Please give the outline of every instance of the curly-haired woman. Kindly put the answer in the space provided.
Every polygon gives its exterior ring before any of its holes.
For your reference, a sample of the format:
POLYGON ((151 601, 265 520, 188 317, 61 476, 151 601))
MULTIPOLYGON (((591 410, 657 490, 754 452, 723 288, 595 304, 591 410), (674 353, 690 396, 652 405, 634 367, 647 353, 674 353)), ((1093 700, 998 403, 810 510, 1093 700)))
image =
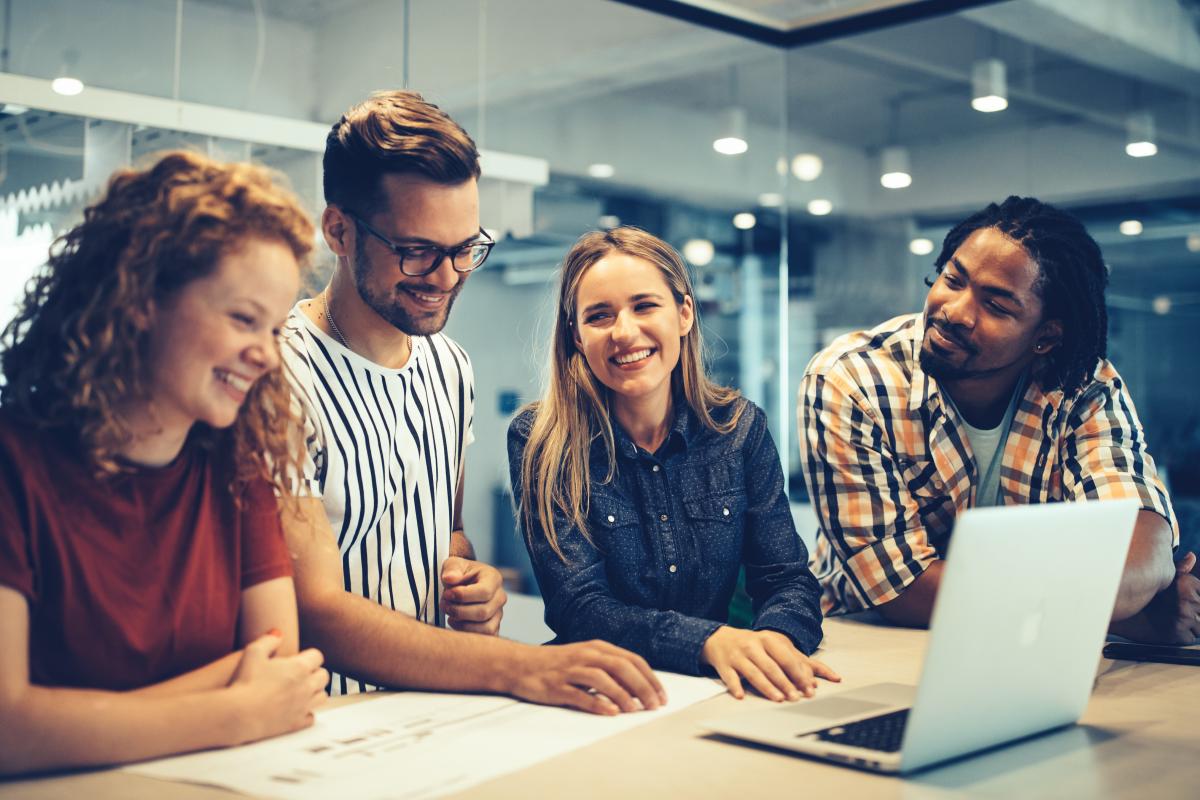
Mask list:
POLYGON ((256 166, 220 164, 193 154, 169 153, 145 170, 121 170, 78 225, 58 240, 0 344, 4 385, 0 393, 0 719, 0 774, 115 763, 254 740, 304 727, 323 698, 326 675, 317 651, 298 652, 298 625, 288 554, 282 540, 276 497, 300 457, 275 337, 299 288, 300 267, 314 240, 311 224, 293 199, 256 166))

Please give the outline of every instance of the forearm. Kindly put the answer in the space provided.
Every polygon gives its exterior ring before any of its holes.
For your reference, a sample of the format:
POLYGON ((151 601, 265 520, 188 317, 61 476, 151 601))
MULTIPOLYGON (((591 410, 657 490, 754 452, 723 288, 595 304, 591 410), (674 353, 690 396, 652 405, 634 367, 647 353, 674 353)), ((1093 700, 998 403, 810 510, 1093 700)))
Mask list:
POLYGON ((450 543, 450 550, 449 555, 463 558, 471 560, 476 560, 475 551, 471 543, 462 530, 456 530, 452 532, 450 543))
MULTIPOLYGON (((807 581, 799 579, 773 593, 761 603, 756 602, 757 609, 752 626, 755 630, 775 630, 788 636, 799 650, 806 654, 814 653, 823 638, 821 614, 819 604, 819 587, 810 573, 807 581)), ((750 591, 751 596, 755 598, 755 593, 750 591)))
POLYGON ((1172 533, 1167 521, 1156 513, 1144 510, 1139 512, 1112 615, 1113 623, 1129 619, 1146 607, 1156 594, 1170 585, 1175 575, 1171 554, 1172 533))
POLYGON ((110 765, 202 749, 233 745, 243 741, 236 690, 225 688, 167 695, 148 692, 114 692, 30 686, 4 702, 0 714, 5 723, 0 728, 0 773, 11 775, 59 768, 110 765))
POLYGON ((239 649, 218 660, 199 668, 162 682, 135 690, 131 694, 147 697, 167 697, 218 689, 228 686, 239 663, 243 653, 239 649))
POLYGON ((371 600, 334 588, 320 597, 301 598, 300 611, 304 644, 323 650, 328 668, 377 685, 400 688, 508 693, 519 676, 522 654, 529 646, 492 636, 446 630, 421 622, 402 612, 385 608, 371 600))
POLYGON ((879 613, 888 621, 896 624, 914 627, 928 627, 931 619, 941 576, 944 568, 944 561, 939 559, 932 563, 894 599, 877 606, 879 613))

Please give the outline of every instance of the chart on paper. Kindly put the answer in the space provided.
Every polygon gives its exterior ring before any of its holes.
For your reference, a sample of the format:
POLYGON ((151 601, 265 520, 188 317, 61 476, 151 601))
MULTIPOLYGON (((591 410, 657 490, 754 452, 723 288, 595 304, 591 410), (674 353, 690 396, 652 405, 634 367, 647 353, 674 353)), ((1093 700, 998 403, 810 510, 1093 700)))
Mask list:
POLYGON ((662 710, 604 717, 528 704, 501 697, 407 692, 388 694, 322 713, 312 728, 290 735, 237 748, 200 753, 128 766, 126 771, 160 779, 213 785, 252 795, 299 800, 344 796, 367 800, 427 798, 465 789, 505 773, 520 769, 637 726, 721 693, 723 686, 712 680, 658 673, 671 701, 662 710))

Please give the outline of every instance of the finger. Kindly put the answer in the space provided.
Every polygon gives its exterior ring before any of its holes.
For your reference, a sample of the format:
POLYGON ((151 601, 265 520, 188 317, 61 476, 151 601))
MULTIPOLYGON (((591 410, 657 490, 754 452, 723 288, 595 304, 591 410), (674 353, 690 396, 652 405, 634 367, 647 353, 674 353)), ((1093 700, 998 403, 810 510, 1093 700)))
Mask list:
POLYGON ((499 593, 492 595, 481 601, 473 602, 459 602, 452 600, 444 604, 447 615, 453 618, 474 622, 482 622, 495 616, 501 612, 507 600, 507 596, 502 589, 499 593))
POLYGON ((736 670, 727 664, 723 664, 716 667, 718 675, 726 687, 728 692, 735 698, 739 700, 744 699, 745 693, 741 679, 736 670))
POLYGON ((803 660, 796 657, 800 654, 788 645, 791 653, 785 652, 778 661, 767 649, 756 651, 749 655, 750 660, 762 672, 764 676, 783 697, 792 701, 799 700, 802 695, 811 695, 815 680, 812 675, 811 670, 803 660))
POLYGON ((575 686, 563 686, 561 691, 556 694, 555 699, 556 704, 567 706, 585 712, 599 715, 612 716, 619 714, 620 710, 611 700, 602 694, 591 693, 575 686))
MULTIPOLYGON (((664 705, 669 701, 666 691, 657 675, 646 660, 638 654, 607 642, 599 640, 594 640, 587 644, 600 648, 608 654, 629 664, 636 672, 640 679, 646 681, 657 696, 660 705, 664 705)), ((645 705, 646 699, 640 691, 633 691, 645 705)), ((634 689, 627 681, 625 685, 629 688, 634 689)))
POLYGON ((637 698, 644 708, 652 710, 658 708, 665 702, 661 685, 647 664, 643 670, 641 665, 627 655, 607 655, 598 660, 598 665, 631 695, 637 698))
POLYGON ((732 665, 744 680, 748 681, 755 690, 764 697, 774 702, 782 702, 785 696, 752 660, 745 657, 732 665))
POLYGON ((312 691, 317 692, 324 693, 325 688, 329 681, 329 673, 322 668, 315 671, 309 675, 307 685, 312 691))
POLYGON ((1185 574, 1190 573, 1197 561, 1197 555, 1193 552, 1189 552, 1176 564, 1177 574, 1185 574))
POLYGON ((581 667, 571 670, 567 674, 569 683, 581 688, 604 695, 623 712, 630 712, 637 711, 642 707, 630 692, 620 685, 608 671, 599 667, 581 667))
POLYGON ((295 658, 309 671, 316 671, 324 662, 324 657, 322 652, 315 648, 307 648, 296 655, 295 658))
POLYGON ((483 622, 472 622, 450 619, 448 623, 451 628, 455 631, 476 633, 486 635, 497 635, 500 625, 500 617, 498 616, 483 622))
POLYGON ((837 672, 823 662, 819 660, 809 657, 809 663, 813 671, 816 676, 832 682, 841 682, 842 678, 837 672))
POLYGON ((256 638, 245 647, 245 657, 249 657, 252 661, 265 660, 271 657, 278 649, 282 642, 282 634, 273 631, 256 638))
POLYGON ((483 603, 498 603, 502 604, 507 601, 507 596, 502 587, 502 581, 476 580, 477 575, 466 579, 456 586, 447 588, 443 593, 444 601, 449 604, 465 605, 483 603))
POLYGON ((441 571, 441 578, 444 585, 456 585, 464 581, 473 572, 472 568, 473 562, 463 558, 455 556, 449 556, 443 563, 441 571))

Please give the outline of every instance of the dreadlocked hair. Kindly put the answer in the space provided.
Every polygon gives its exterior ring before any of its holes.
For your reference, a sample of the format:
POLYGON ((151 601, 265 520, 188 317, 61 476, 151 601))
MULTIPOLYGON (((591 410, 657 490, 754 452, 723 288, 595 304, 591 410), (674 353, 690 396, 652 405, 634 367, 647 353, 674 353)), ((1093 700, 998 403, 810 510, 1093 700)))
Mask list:
POLYGON ((1039 268, 1039 277, 1034 287, 1044 303, 1043 318, 1061 320, 1063 329, 1061 343, 1046 356, 1034 377, 1046 391, 1060 389, 1070 395, 1083 386, 1107 353, 1107 312, 1105 299, 1108 271, 1099 246, 1076 217, 1062 210, 1033 198, 1010 196, 1000 204, 993 203, 959 223, 947 234, 934 265, 936 274, 940 275, 945 265, 971 234, 980 229, 995 228, 1022 246, 1039 268))

